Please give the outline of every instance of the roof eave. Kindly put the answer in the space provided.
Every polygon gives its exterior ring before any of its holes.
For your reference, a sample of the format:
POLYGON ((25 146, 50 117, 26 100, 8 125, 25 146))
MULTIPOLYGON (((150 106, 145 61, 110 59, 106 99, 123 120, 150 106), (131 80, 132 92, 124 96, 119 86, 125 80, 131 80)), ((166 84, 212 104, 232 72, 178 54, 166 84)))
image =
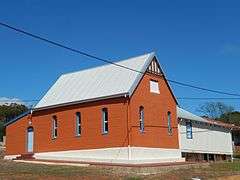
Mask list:
POLYGON ((138 75, 133 84, 129 90, 129 96, 133 96, 131 95, 133 94, 135 90, 142 78, 151 62, 151 61, 155 56, 156 58, 156 53, 154 52, 153 51, 147 59, 146 62, 141 70, 141 72, 144 72, 142 73, 138 72, 137 71, 138 75))
POLYGON ((31 108, 30 110, 27 111, 19 115, 8 122, 7 121, 4 125, 5 127, 13 123, 14 123, 20 119, 26 116, 32 112, 31 108))
POLYGON ((33 108, 33 111, 39 111, 43 110, 56 108, 61 107, 73 105, 86 103, 91 102, 99 101, 102 100, 115 98, 124 97, 128 97, 129 95, 129 94, 127 91, 126 93, 122 93, 108 96, 101 97, 89 99, 78 101, 71 102, 59 104, 47 106, 37 108, 33 108))

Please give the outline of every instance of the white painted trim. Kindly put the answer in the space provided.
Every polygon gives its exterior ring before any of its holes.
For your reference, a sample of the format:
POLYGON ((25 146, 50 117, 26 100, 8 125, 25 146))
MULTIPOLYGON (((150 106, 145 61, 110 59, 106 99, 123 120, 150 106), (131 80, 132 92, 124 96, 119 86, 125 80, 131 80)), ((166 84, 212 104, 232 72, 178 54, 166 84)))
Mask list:
POLYGON ((4 156, 4 159, 7 160, 11 160, 16 158, 17 157, 22 156, 19 154, 15 155, 8 155, 4 156))
POLYGON ((137 147, 133 147, 127 146, 129 147, 106 148, 99 149, 81 150, 65 151, 49 152, 39 153, 35 153, 34 157, 37 159, 48 160, 59 160, 70 161, 87 162, 111 163, 134 164, 154 163, 173 162, 183 162, 186 160, 183 158, 181 158, 181 153, 179 149, 171 149, 157 148, 137 147))
POLYGON ((230 152, 226 152, 214 151, 208 151, 206 150, 202 151, 190 149, 183 149, 180 151, 184 152, 193 153, 203 153, 201 154, 205 153, 214 154, 220 154, 231 155, 234 153, 230 152))
POLYGON ((132 146, 128 145, 128 160, 131 160, 131 147, 132 146))

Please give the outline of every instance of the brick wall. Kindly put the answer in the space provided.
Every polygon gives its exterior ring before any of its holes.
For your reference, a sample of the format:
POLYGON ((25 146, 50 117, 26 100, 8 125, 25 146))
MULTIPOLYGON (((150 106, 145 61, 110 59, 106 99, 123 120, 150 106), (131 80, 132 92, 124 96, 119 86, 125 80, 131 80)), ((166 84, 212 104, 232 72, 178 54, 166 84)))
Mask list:
POLYGON ((167 148, 174 148, 179 149, 177 122, 176 109, 176 103, 165 81, 162 77, 156 76, 152 74, 146 74, 143 78, 140 84, 139 84, 130 101, 130 106, 131 128, 132 126, 131 135, 131 144, 134 146, 150 147, 167 148), (139 130, 139 109, 140 105, 144 107, 145 121, 145 130, 142 134, 139 130), (154 80, 158 82, 160 90, 160 94, 150 93, 150 80, 154 80), (168 134, 167 115, 168 111, 171 111, 173 133, 170 135, 168 134))
POLYGON ((7 135, 6 142, 7 155, 22 154, 26 153, 27 137, 27 129, 30 125, 28 124, 31 120, 31 125, 34 129, 34 152, 46 152, 53 151, 74 150, 115 147, 122 147, 127 146, 129 142, 131 146, 146 147, 171 148, 179 148, 178 139, 176 111, 176 104, 164 80, 158 76, 150 75, 148 74, 144 76, 130 100, 127 98, 118 98, 89 103, 68 106, 34 112, 31 118, 27 116, 8 126, 6 130, 7 135), (101 108, 108 108, 109 120, 109 133, 105 135, 102 134, 102 115, 101 108), (75 112, 81 112, 82 122, 82 133, 80 137, 76 137, 75 128, 75 112), (145 112, 145 133, 139 133, 139 106, 144 106, 145 112), (150 93, 150 89, 149 82, 151 78, 159 82, 160 94, 156 94, 150 93), (52 137, 52 116, 57 116, 58 122, 58 137, 53 140, 52 137), (170 111, 172 115, 172 122, 173 134, 169 136, 167 129, 167 112, 170 111))
MULTIPOLYGON (((127 134, 126 104, 124 99, 113 99, 111 100, 106 100, 92 103, 88 103, 80 105, 64 107, 60 108, 36 112, 32 117, 32 125, 34 129, 34 152, 38 152, 59 151, 68 150, 91 149, 97 148, 118 147, 127 146, 126 138, 127 134), (105 107, 108 108, 109 118, 109 133, 102 136, 102 115, 101 109, 105 107), (80 137, 77 137, 75 132, 75 112, 81 112, 82 122, 82 133, 80 137), (58 137, 53 140, 52 137, 52 116, 56 114, 58 121, 58 137)), ((7 154, 21 154, 26 153, 26 133, 29 126, 29 119, 25 117, 7 127, 7 154)))

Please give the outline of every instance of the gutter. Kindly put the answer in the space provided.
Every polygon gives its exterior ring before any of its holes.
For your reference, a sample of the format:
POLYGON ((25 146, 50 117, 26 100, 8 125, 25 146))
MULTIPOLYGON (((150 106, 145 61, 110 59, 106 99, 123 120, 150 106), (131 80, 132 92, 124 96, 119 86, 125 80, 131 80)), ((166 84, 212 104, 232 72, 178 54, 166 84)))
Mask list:
POLYGON ((60 107, 79 104, 90 102, 93 102, 102 100, 116 98, 121 97, 125 97, 125 98, 129 96, 129 94, 127 93, 122 93, 120 94, 119 94, 108 96, 97 98, 90 99, 81 101, 77 101, 73 102, 65 103, 49 106, 44 107, 40 108, 33 108, 25 112, 14 118, 8 122, 4 124, 5 127, 13 123, 14 123, 20 119, 30 114, 33 114, 34 112, 43 110, 55 108, 60 107))
POLYGON ((129 96, 129 93, 120 93, 122 94, 117 94, 113 95, 100 97, 96 98, 89 99, 77 101, 64 103, 53 105, 41 107, 33 108, 33 111, 39 111, 49 109, 56 108, 60 107, 73 105, 85 103, 98 101, 108 99, 116 98, 121 97, 125 97, 129 96))

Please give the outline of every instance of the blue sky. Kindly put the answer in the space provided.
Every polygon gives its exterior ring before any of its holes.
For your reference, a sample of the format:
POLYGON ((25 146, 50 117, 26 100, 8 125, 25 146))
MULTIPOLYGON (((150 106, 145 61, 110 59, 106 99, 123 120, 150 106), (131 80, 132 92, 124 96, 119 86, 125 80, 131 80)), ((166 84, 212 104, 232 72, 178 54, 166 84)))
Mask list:
MULTIPOLYGON (((236 1, 153 1, 116 1, 51 1, 31 0, 15 1, 9 0, 0 2, 0 21, 5 22, 59 42, 104 58, 110 59, 114 61, 150 52, 155 51, 168 78, 203 87, 235 93, 240 93, 239 69, 240 65, 240 3, 236 1)), ((0 26, 0 74, 1 80, 0 97, 27 99, 40 99, 48 89, 55 81, 60 74, 100 65, 104 63, 90 59, 18 34, 0 26)), ((230 97, 212 93, 208 93, 171 84, 176 97, 230 97)), ((206 101, 178 100, 181 106, 195 113, 199 105, 206 101)), ((225 102, 240 110, 240 100, 226 100, 225 102)))

